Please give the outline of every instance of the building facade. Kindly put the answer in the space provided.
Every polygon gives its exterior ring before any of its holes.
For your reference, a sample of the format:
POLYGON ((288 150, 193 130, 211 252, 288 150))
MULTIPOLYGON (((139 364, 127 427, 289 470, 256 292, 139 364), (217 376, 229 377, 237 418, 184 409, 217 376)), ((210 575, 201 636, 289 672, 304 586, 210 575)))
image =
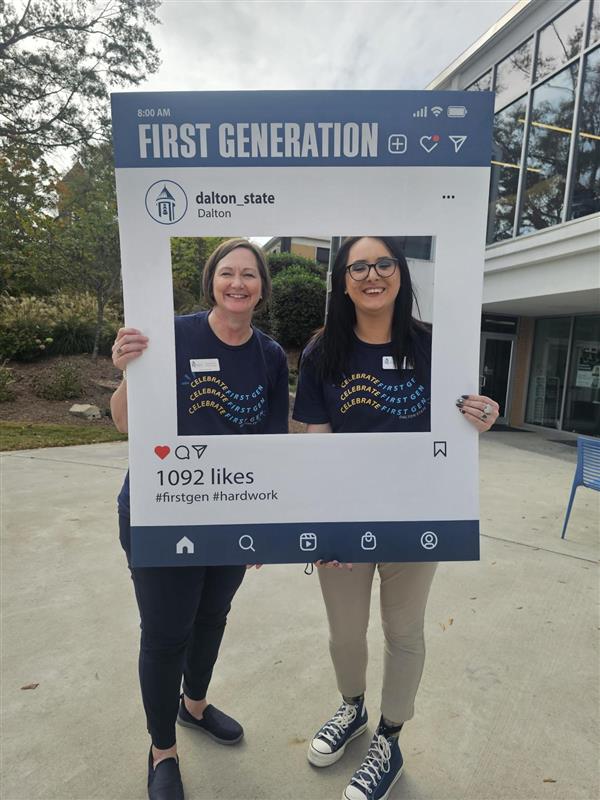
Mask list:
POLYGON ((289 252, 313 260, 327 268, 330 256, 330 240, 319 238, 306 236, 304 237, 273 237, 263 245, 263 250, 267 253, 274 253, 289 252))
POLYGON ((494 137, 488 213, 481 340, 480 379, 483 392, 499 400, 503 422, 520 427, 540 427, 600 436, 600 0, 520 0, 496 25, 429 84, 428 89, 495 91, 494 137))

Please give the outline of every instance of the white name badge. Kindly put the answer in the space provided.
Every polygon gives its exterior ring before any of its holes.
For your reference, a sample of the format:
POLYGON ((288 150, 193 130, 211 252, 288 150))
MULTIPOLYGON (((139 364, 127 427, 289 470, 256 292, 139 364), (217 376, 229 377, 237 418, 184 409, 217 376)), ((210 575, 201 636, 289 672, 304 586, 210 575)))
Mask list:
POLYGON ((190 359, 190 368, 192 372, 216 372, 220 371, 219 358, 213 358, 211 359, 190 359))
MULTIPOLYGON (((383 356, 382 359, 382 369, 398 369, 397 364, 395 360, 392 356, 383 356)), ((403 370, 410 369, 414 369, 414 367, 410 361, 404 356, 401 368, 403 370)))

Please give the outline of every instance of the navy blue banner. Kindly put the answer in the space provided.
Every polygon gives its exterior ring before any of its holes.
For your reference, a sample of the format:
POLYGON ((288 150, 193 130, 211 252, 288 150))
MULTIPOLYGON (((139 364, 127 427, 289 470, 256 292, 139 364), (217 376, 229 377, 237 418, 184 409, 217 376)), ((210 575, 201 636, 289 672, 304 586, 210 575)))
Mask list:
POLYGON ((276 524, 201 526, 131 526, 132 564, 137 567, 210 565, 268 563, 302 563, 335 559, 346 562, 402 562, 479 560, 479 523, 476 519, 455 521, 408 522, 314 523, 302 526, 298 524, 276 524))
POLYGON ((112 95, 112 113, 116 168, 183 167, 430 166, 489 166, 492 150, 493 94, 488 92, 381 91, 303 91, 116 93, 112 95))

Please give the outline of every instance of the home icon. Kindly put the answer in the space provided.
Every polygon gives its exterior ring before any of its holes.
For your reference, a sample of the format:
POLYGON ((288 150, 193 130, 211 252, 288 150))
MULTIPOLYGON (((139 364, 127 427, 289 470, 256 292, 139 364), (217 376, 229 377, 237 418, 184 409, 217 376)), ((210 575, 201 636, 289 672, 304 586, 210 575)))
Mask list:
POLYGON ((194 554, 194 543, 188 538, 185 536, 176 543, 176 550, 177 554, 194 554))

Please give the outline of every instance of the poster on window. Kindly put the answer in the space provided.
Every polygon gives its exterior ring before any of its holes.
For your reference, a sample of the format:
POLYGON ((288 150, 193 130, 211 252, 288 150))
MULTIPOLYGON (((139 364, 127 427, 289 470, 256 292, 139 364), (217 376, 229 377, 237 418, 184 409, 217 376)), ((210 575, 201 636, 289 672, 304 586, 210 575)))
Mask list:
MULTIPOLYGON (((306 562, 319 560, 372 561, 474 560, 479 557, 478 434, 456 410, 456 397, 477 392, 479 337, 493 98, 491 93, 402 91, 303 91, 295 92, 215 92, 117 93, 111 97, 126 325, 140 330, 150 339, 146 352, 128 368, 128 389, 132 559, 135 566, 306 562), (295 342, 284 355, 267 335, 251 335, 260 352, 243 361, 214 340, 206 312, 212 302, 244 303, 249 295, 211 283, 208 296, 200 292, 201 268, 216 245, 235 236, 263 246, 279 271, 283 253, 297 253, 299 265, 288 267, 325 286, 329 259, 347 236, 401 243, 415 292, 411 313, 428 333, 430 360, 416 365, 365 345, 364 359, 347 368, 339 380, 322 380, 304 369, 298 386, 297 359, 305 342, 295 342), (286 355, 291 377, 276 390, 283 402, 297 393, 305 421, 322 419, 314 403, 334 404, 333 426, 351 418, 370 420, 353 432, 307 433, 295 422, 290 433, 267 425, 275 402, 268 392, 284 375, 286 355)), ((293 279, 278 272, 270 308, 258 307, 254 325, 291 342, 306 301, 293 279)), ((400 281, 398 260, 387 250, 370 260, 360 256, 343 266, 351 299, 362 291, 360 280, 400 281)))

